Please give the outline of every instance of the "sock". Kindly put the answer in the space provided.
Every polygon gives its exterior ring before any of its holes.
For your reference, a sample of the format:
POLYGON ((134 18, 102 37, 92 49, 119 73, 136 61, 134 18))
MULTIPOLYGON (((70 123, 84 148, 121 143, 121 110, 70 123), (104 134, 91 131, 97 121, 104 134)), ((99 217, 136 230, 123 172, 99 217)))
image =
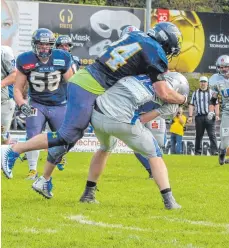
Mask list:
POLYGON ((96 182, 88 181, 87 180, 86 187, 95 187, 96 186, 96 182))
POLYGON ((171 192, 171 188, 167 188, 165 189, 160 191, 162 195, 167 193, 170 192, 171 192))
POLYGON ((26 154, 29 166, 29 170, 37 170, 37 164, 39 156, 40 151, 39 150, 35 150, 35 151, 26 152, 26 154))

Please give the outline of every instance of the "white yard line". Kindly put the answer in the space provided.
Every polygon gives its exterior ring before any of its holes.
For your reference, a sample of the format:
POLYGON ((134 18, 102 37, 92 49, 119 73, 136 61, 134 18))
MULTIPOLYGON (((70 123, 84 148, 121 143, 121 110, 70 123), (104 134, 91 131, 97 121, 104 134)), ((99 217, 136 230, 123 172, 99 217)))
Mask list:
POLYGON ((57 230, 53 229, 41 229, 43 230, 39 229, 41 230, 34 228, 30 228, 26 227, 25 229, 24 227, 24 232, 29 233, 39 234, 40 233, 57 233, 57 230))
POLYGON ((152 231, 149 229, 145 229, 137 227, 126 227, 121 224, 110 224, 101 222, 97 222, 90 220, 88 220, 85 216, 81 215, 75 215, 77 216, 72 216, 66 217, 71 220, 76 221, 79 223, 84 224, 98 226, 102 227, 115 228, 129 230, 146 231, 152 231))
POLYGON ((223 223, 218 223, 203 221, 195 221, 186 219, 176 218, 172 218, 164 216, 152 216, 149 218, 154 219, 160 219, 172 222, 188 223, 188 224, 204 226, 213 227, 220 227, 225 228, 228 232, 229 230, 229 223, 221 224, 223 223))

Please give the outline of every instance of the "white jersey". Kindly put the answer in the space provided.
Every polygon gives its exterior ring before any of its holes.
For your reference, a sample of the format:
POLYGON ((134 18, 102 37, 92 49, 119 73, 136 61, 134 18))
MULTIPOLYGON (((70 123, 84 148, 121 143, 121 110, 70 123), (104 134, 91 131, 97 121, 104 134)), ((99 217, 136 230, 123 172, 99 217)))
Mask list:
POLYGON ((215 97, 217 97, 220 95, 222 98, 222 114, 226 114, 229 115, 229 79, 226 79, 223 75, 217 74, 215 74, 211 76, 209 80, 209 84, 210 88, 214 91, 215 97))
MULTIPOLYGON (((138 108, 146 103, 151 101, 155 103, 156 109, 161 107, 163 111, 157 111, 163 115, 167 115, 171 110, 170 104, 164 103, 161 99, 156 96, 152 83, 148 76, 144 75, 137 76, 126 77, 118 81, 114 86, 110 88, 103 94, 96 98, 96 104, 104 114, 108 117, 119 121, 120 122, 135 124, 135 122, 138 118, 139 114, 138 112, 138 108), (168 111, 164 110, 168 107, 168 111)), ((174 104, 174 110, 178 105, 174 104)), ((153 107, 151 110, 155 109, 153 107)))
MULTIPOLYGON (((10 47, 6 46, 1 46, 1 80, 2 80, 8 76, 11 73, 15 70, 15 59, 13 53, 13 51, 10 47)), ((7 100, 9 100, 9 96, 8 87, 3 87, 5 88, 1 88, 1 102, 3 102, 7 100)))

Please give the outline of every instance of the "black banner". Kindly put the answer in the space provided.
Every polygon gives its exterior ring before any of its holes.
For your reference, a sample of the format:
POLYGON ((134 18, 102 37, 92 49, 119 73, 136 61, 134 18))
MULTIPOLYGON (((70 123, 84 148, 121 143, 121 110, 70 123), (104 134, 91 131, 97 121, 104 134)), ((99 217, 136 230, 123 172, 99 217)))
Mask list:
POLYGON ((95 58, 102 52, 104 48, 119 38, 122 28, 127 25, 133 25, 144 31, 145 13, 143 9, 124 8, 85 6, 78 5, 56 4, 39 3, 39 28, 44 27, 53 31, 56 35, 65 34, 69 35, 72 39, 74 46, 72 53, 80 58, 83 65, 85 65, 93 63, 95 58))
POLYGON ((215 62, 220 55, 229 54, 229 14, 197 13, 193 11, 168 10, 162 9, 154 9, 151 16, 152 20, 151 26, 155 25, 158 22, 165 21, 169 21, 178 26, 182 33, 183 37, 183 41, 181 53, 177 58, 173 58, 170 64, 170 69, 182 72, 196 72, 207 73, 205 72, 215 73, 215 62))

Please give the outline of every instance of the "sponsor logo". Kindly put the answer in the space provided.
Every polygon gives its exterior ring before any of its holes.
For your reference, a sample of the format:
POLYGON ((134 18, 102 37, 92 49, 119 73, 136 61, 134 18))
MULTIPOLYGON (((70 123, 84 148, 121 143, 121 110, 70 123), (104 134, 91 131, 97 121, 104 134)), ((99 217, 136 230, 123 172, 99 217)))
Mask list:
POLYGON ((53 61, 53 65, 65 66, 65 61, 61 59, 54 59, 53 61))
POLYGON ((151 125, 152 129, 159 129, 159 121, 155 121, 157 120, 153 121, 151 125))
POLYGON ((59 25, 60 28, 72 29, 73 13, 70 9, 62 9, 59 14, 59 18, 61 22, 59 25))
POLYGON ((28 70, 33 69, 37 66, 34 64, 26 64, 21 67, 26 70, 28 70))
POLYGON ((49 37, 49 33, 40 33, 40 36, 43 37, 49 37))
POLYGON ((38 68, 39 72, 48 72, 55 71, 54 67, 52 66, 48 67, 40 67, 38 68))
POLYGON ((90 36, 86 34, 87 35, 81 35, 77 34, 73 35, 75 34, 70 34, 70 36, 73 42, 76 41, 89 41, 90 43, 91 39, 90 36))
POLYGON ((169 20, 169 10, 165 9, 158 9, 157 12, 157 21, 160 22, 168 22, 169 20))
POLYGON ((213 34, 209 36, 209 39, 211 43, 210 42, 210 47, 215 48, 229 48, 229 36, 224 34, 218 34, 220 35, 214 34, 213 34))
POLYGON ((57 136, 56 132, 54 132, 53 131, 52 136, 53 139, 57 138, 57 136))

